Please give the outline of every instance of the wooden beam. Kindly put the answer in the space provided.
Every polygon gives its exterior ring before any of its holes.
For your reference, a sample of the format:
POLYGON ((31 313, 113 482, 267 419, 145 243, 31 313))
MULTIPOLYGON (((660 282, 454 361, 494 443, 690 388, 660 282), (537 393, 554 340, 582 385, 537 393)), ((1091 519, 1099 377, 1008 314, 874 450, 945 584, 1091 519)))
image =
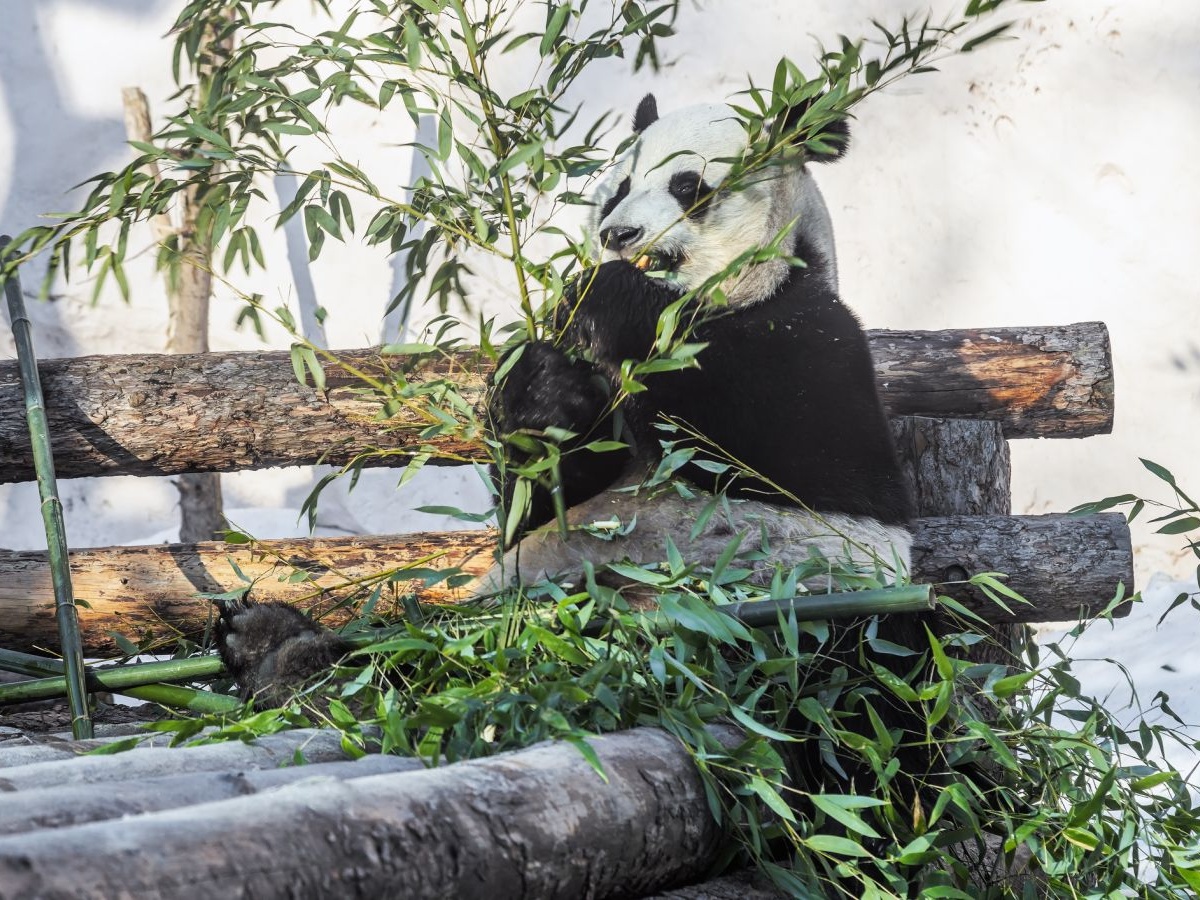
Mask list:
MULTIPOLYGON (((376 609, 383 614, 401 614, 400 595, 410 592, 426 603, 447 603, 462 599, 462 592, 440 583, 427 587, 399 569, 416 566, 426 570, 457 566, 470 575, 480 575, 491 565, 495 536, 490 530, 364 537, 261 541, 252 546, 209 543, 73 550, 71 562, 77 597, 89 605, 79 610, 86 651, 99 656, 117 649, 111 631, 139 641, 151 638, 169 642, 181 634, 198 635, 210 620, 211 604, 195 597, 198 592, 219 593, 245 586, 236 570, 254 581, 251 598, 284 600, 325 613, 372 578, 382 583, 376 609)), ((919 520, 915 538, 914 562, 916 581, 957 581, 982 571, 1012 572, 1008 584, 1035 604, 1029 607, 1014 605, 1010 616, 977 591, 960 584, 945 590, 991 622, 1058 621, 1101 610, 1121 583, 1132 593, 1132 549, 1123 516, 1110 513, 1088 516, 951 516, 919 520)), ((0 551, 0 646, 21 650, 56 647, 49 574, 44 553, 0 551)), ((345 610, 334 609, 325 620, 335 624, 349 617, 345 610)))
MULTIPOLYGON (((149 475, 231 471, 323 462, 342 465, 366 450, 383 449, 395 454, 371 461, 375 465, 398 464, 429 443, 444 457, 481 458, 482 450, 471 434, 427 440, 420 435, 433 421, 419 395, 385 421, 379 418, 380 403, 350 371, 404 379, 414 394, 434 390, 443 379, 458 384, 468 404, 478 404, 490 364, 471 351, 424 360, 381 356, 374 350, 339 351, 341 365, 325 364, 325 392, 297 384, 288 352, 238 352, 180 355, 103 356, 43 361, 41 367, 58 476, 149 475)), ((1080 437, 1112 430, 1113 378, 1107 331, 1101 322, 1055 327, 922 332, 879 331, 869 332, 883 399, 893 413, 1000 421, 1006 437, 1080 437)), ((15 362, 0 363, 0 483, 32 480, 28 436, 19 426, 20 391, 15 362)))

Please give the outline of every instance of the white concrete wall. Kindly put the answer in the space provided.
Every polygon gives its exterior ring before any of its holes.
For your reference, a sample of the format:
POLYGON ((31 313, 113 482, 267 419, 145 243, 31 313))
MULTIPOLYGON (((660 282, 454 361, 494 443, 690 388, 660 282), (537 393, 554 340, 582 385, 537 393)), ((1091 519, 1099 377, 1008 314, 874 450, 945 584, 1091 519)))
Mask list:
MULTIPOLYGON (((943 65, 943 72, 910 79, 860 107, 849 158, 819 173, 837 228, 844 296, 871 327, 922 328, 1050 324, 1101 318, 1111 329, 1117 372, 1117 420, 1114 435, 1079 441, 1024 441, 1014 444, 1015 511, 1043 513, 1123 491, 1163 494, 1137 461, 1142 455, 1172 468, 1184 486, 1200 493, 1200 292, 1193 274, 1200 234, 1200 22, 1193 0, 1055 0, 1013 9, 1025 18, 1012 39, 943 65)), ((139 83, 159 108, 170 93, 170 42, 162 36, 177 6, 166 0, 3 0, 5 48, 0 55, 0 231, 19 232, 39 215, 78 204, 68 187, 125 159, 119 89, 139 83)), ((601 65, 586 87, 594 114, 608 105, 629 113, 646 90, 657 92, 661 109, 723 98, 745 86, 746 75, 767 83, 776 59, 785 53, 810 70, 818 39, 862 34, 872 16, 887 22, 915 5, 879 0, 707 0, 699 11, 685 8, 673 63, 657 76, 632 76, 616 62, 601 65)), ((238 280, 238 287, 288 302, 310 294, 331 311, 326 329, 331 347, 376 343, 379 315, 394 286, 392 264, 375 248, 329 245, 307 283, 302 268, 290 265, 284 233, 265 230, 270 272, 238 280)), ((164 324, 162 293, 147 254, 130 268, 135 299, 128 307, 108 292, 94 308, 86 281, 57 286, 53 303, 34 306, 39 351, 46 356, 161 350, 164 324)), ((69 538, 75 547, 163 537, 174 521, 174 489, 162 478, 65 481, 69 538)), ((370 486, 330 505, 323 517, 333 530, 384 530, 413 524, 404 511, 424 503, 482 505, 482 490, 440 476, 422 480, 418 493, 390 494, 396 475, 379 474, 370 486)), ((411 138, 407 117, 398 109, 379 115, 363 110, 347 112, 341 146, 380 181, 390 169, 403 182, 412 162, 396 144, 411 138)), ((311 472, 292 470, 227 478, 227 508, 296 508, 312 481, 311 472)), ((0 488, 0 547, 42 546, 32 486, 0 488)), ((1138 530, 1139 574, 1193 571, 1176 540, 1138 530)), ((233 331, 236 298, 222 289, 213 310, 213 348, 258 347, 252 335, 233 331)), ((237 512, 263 537, 275 536, 281 517, 237 512)), ((0 332, 0 353, 11 357, 11 338, 0 332)), ((507 301, 499 292, 489 303, 498 311, 507 301)))

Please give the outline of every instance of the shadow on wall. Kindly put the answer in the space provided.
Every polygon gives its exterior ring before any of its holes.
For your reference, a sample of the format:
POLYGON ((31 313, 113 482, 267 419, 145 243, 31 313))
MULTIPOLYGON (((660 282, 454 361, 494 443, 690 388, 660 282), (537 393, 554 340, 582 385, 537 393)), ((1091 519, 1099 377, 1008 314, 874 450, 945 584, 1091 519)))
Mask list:
MULTIPOLYGON (((80 111, 63 92, 62 61, 57 58, 52 36, 44 29, 51 3, 4 3, 5 50, 0 53, 0 102, 10 127, 12 155, 9 170, 1 172, 0 233, 16 234, 33 225, 44 213, 66 209, 79 202, 69 193, 71 188, 103 167, 95 148, 108 148, 117 153, 127 140, 122 116, 96 117, 80 111)), ((34 324, 36 346, 41 357, 66 357, 97 349, 80 347, 66 318, 62 295, 51 294, 50 302, 36 301, 45 266, 37 260, 23 268, 23 284, 34 324)), ((36 489, 32 484, 5 486, 0 492, 0 526, 37 520, 36 489)), ((160 17, 170 0, 83 0, 82 6, 110 11, 127 19, 160 17)), ((88 502, 87 491, 79 482, 62 484, 65 505, 88 502)), ((0 347, 11 348, 10 324, 4 312, 0 347)))

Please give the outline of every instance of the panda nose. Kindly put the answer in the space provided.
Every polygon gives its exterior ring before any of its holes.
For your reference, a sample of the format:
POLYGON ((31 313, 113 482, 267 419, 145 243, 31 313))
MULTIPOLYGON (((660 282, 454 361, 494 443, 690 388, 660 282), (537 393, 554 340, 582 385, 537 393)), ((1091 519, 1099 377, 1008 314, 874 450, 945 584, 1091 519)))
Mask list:
POLYGON ((639 227, 621 226, 616 226, 603 229, 600 233, 603 248, 620 251, 629 247, 639 240, 643 233, 643 229, 639 227))

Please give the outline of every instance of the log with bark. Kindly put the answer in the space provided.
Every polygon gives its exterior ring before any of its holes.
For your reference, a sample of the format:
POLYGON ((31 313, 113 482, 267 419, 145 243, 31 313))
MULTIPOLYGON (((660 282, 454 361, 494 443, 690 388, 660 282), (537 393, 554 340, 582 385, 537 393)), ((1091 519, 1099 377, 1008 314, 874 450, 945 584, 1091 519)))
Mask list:
MULTIPOLYGON (((182 773, 144 778, 134 771, 122 780, 52 786, 6 793, 4 803, 0 805, 0 835, 12 834, 108 820, 254 794, 310 778, 323 777, 346 779, 393 772, 412 771, 423 768, 419 760, 389 755, 372 754, 355 761, 345 760, 279 768, 236 768, 198 771, 190 768, 191 750, 171 752, 182 773)), ((0 784, 5 779, 0 768, 0 784)), ((223 746, 243 746, 238 743, 223 746)))
MULTIPOLYGON (((462 598, 462 592, 441 582, 428 586, 413 579, 412 567, 426 570, 457 567, 474 577, 491 566, 496 534, 482 530, 405 535, 260 541, 251 546, 210 543, 75 550, 71 556, 76 595, 89 604, 79 612, 87 652, 97 654, 111 653, 116 647, 109 631, 137 640, 199 634, 211 618, 211 604, 195 598, 196 592, 219 593, 246 586, 237 570, 254 582, 249 596, 261 600, 285 600, 323 613, 366 584, 385 583, 376 611, 400 614, 400 594, 413 593, 421 602, 448 603, 462 598)), ((955 516, 919 519, 914 549, 914 581, 957 582, 984 571, 1012 573, 1007 584, 1031 601, 1031 606, 1012 604, 1009 614, 967 584, 948 584, 943 590, 991 622, 1064 621, 1103 609, 1120 581, 1132 593, 1132 553, 1128 529, 1121 515, 955 516)), ((53 648, 57 640, 48 611, 54 605, 44 553, 0 551, 0 645, 13 649, 53 648)), ((324 619, 334 625, 350 617, 348 609, 335 609, 324 619)))
POLYGON ((688 752, 675 737, 656 729, 641 728, 590 740, 604 777, 569 743, 539 745, 520 752, 428 770, 342 780, 324 779, 285 786, 269 793, 97 823, 0 837, 0 892, 9 897, 204 896, 456 898, 470 900, 635 897, 698 879, 711 863, 722 835, 708 808, 704 787, 688 752))
POLYGON ((293 764, 298 757, 308 762, 327 762, 347 759, 340 733, 332 730, 298 729, 259 737, 254 742, 231 741, 188 748, 186 754, 164 745, 168 742, 160 737, 156 746, 140 747, 117 755, 78 756, 91 748, 87 742, 73 742, 65 745, 72 753, 68 758, 46 759, 36 752, 42 747, 16 748, 7 752, 0 759, 0 793, 73 785, 97 784, 162 777, 187 773, 273 768, 293 764))
MULTIPOLYGON (((926 516, 1009 514, 1011 510, 1011 464, 1010 449, 999 422, 906 417, 893 422, 899 456, 911 486, 917 515, 926 516)), ((993 640, 979 642, 968 649, 967 656, 972 662, 1010 664, 1015 650, 1021 647, 1026 637, 1025 626, 1014 623, 995 623, 988 631, 993 640)), ((959 630, 958 622, 943 619, 938 627, 944 630, 959 630)))
MULTIPOLYGON (((338 352, 339 363, 326 361, 324 391, 298 384, 287 352, 249 352, 162 356, 107 356, 45 361, 41 367, 59 477, 117 474, 152 475, 229 471, 321 462, 343 464, 376 448, 390 454, 371 459, 371 465, 400 464, 423 447, 432 447, 442 460, 481 459, 482 449, 472 433, 426 437, 422 432, 440 421, 420 395, 447 381, 457 384, 467 404, 478 404, 490 363, 469 352, 423 358, 383 357, 371 350, 338 352), (389 419, 380 418, 380 403, 355 373, 403 381, 407 388, 389 419)), ((1106 326, 1098 322, 1067 326, 922 332, 876 331, 869 333, 884 401, 893 414, 1000 421, 1006 437, 1080 437, 1112 430, 1113 378, 1106 326)), ((14 363, 0 363, 0 483, 32 479, 27 435, 14 425, 20 396, 14 363)))

